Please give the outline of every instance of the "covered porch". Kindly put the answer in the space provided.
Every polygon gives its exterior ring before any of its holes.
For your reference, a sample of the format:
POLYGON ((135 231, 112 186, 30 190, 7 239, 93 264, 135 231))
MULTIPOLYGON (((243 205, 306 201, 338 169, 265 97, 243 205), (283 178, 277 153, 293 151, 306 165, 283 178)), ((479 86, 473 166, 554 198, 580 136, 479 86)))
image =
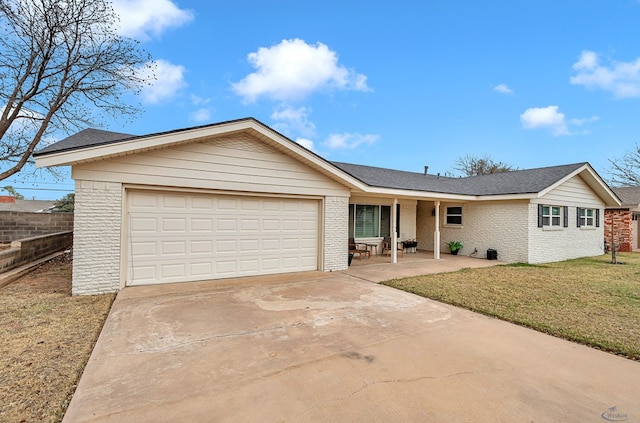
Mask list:
POLYGON ((441 230, 447 225, 451 225, 451 219, 460 219, 452 223, 462 227, 462 207, 458 205, 459 214, 453 217, 446 213, 453 208, 443 207, 440 199, 397 198, 362 196, 352 196, 349 203, 348 227, 350 251, 356 243, 358 250, 368 250, 365 254, 356 252, 352 264, 373 258, 378 262, 395 263, 405 256, 413 256, 413 261, 427 258, 441 260, 441 251, 445 254, 449 253, 449 249, 441 239, 441 230), (420 254, 415 254, 417 249, 420 254))

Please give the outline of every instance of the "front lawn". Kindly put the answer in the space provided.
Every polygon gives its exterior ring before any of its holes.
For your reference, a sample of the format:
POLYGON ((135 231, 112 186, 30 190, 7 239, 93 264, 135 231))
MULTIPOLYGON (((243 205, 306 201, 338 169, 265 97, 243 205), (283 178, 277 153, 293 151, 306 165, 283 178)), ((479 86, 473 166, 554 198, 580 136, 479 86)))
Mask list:
POLYGON ((626 264, 610 264, 610 256, 601 256, 540 265, 511 264, 479 269, 466 269, 457 272, 428 275, 388 281, 383 284, 436 300, 458 306, 617 354, 636 360, 640 359, 640 253, 619 253, 618 260, 626 264))

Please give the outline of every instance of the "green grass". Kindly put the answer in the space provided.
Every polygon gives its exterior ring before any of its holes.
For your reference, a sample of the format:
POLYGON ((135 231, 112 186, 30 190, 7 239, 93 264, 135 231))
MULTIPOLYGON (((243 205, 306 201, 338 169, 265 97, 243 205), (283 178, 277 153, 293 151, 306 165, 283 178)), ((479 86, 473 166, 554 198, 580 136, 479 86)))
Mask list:
POLYGON ((479 269, 465 269, 457 272, 428 275, 388 281, 383 284, 436 300, 458 306, 617 354, 636 360, 640 360, 640 253, 619 253, 618 260, 626 264, 610 264, 610 255, 539 265, 511 264, 479 269))

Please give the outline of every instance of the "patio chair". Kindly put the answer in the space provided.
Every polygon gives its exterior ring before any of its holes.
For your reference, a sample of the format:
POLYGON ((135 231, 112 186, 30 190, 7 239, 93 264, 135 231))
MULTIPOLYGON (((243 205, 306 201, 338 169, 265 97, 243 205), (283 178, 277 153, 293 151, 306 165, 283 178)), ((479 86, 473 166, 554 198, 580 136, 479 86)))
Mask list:
POLYGON ((358 258, 361 259, 363 255, 366 255, 369 259, 370 257, 370 252, 365 244, 360 243, 356 243, 354 238, 349 238, 349 253, 352 254, 358 254, 358 258))
MULTIPOLYGON (((391 237, 384 237, 383 239, 382 254, 391 255, 391 237)), ((397 250, 402 254, 404 254, 404 246, 402 241, 398 241, 397 244, 397 250)))

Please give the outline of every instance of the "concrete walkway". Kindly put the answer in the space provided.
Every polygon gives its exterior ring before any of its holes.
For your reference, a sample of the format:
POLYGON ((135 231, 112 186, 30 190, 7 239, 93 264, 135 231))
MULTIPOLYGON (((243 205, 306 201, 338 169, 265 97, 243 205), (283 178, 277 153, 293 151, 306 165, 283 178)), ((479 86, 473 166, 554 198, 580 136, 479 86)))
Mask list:
POLYGON ((603 417, 640 421, 640 367, 639 363, 363 280, 363 274, 355 275, 358 265, 345 272, 325 273, 315 272, 222 281, 125 288, 117 297, 63 422, 326 422, 605 422, 603 417))

